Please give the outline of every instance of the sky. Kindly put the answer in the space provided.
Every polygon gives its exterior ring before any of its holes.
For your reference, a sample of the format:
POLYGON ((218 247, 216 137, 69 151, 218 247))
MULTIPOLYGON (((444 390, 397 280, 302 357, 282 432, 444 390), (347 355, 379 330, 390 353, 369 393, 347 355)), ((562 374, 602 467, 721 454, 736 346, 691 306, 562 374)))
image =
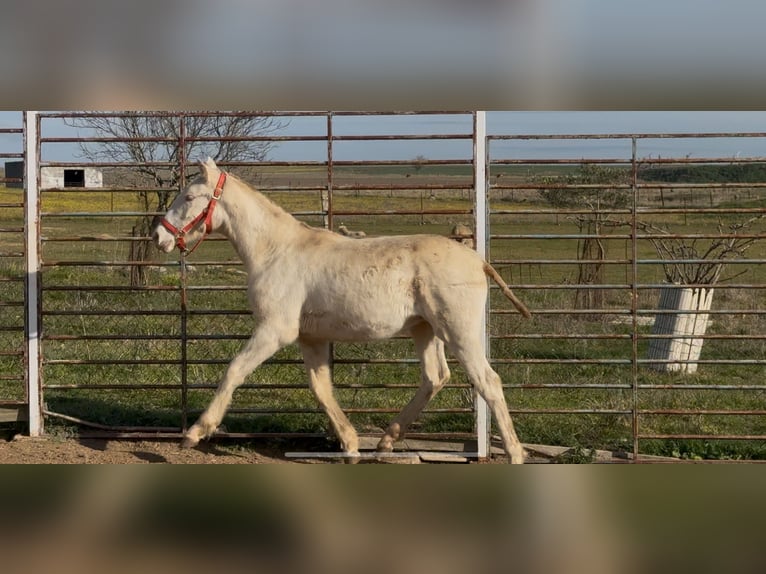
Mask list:
MULTIPOLYGON (((702 111, 644 111, 638 112, 616 111, 540 111, 510 112, 492 111, 487 113, 487 133, 493 135, 644 134, 677 133, 766 133, 766 111, 702 111)), ((333 132, 337 135, 383 135, 470 134, 472 129, 472 117, 463 115, 380 116, 336 116, 333 121, 333 132)), ((335 142, 334 155, 337 160, 410 160, 420 155, 432 159, 469 159, 472 153, 472 142, 468 140, 407 140, 409 141, 335 142)), ((499 141, 490 142, 490 154, 496 158, 629 158, 631 154, 631 140, 583 140, 499 141)), ((639 140, 638 157, 766 157, 766 138, 748 137, 744 138, 656 139, 639 140)), ((276 161, 323 161, 326 156, 326 142, 289 142, 276 145, 269 158, 276 161)), ((296 117, 279 134, 298 136, 326 135, 326 119, 322 117, 296 117)), ((76 144, 51 144, 44 147, 43 159, 47 161, 77 161, 79 151, 76 144)), ((75 136, 75 132, 56 119, 43 119, 43 137, 75 136)), ((21 152, 22 140, 19 135, 0 134, 0 153, 21 152)), ((0 127, 22 127, 21 112, 1 111, 0 127)))
POLYGON ((9 0, 0 23, 0 75, 4 82, 0 102, 3 109, 485 109, 489 110, 756 109, 763 106, 766 78, 765 2, 761 0, 393 0, 217 0, 186 0, 115 2, 92 0, 40 4, 29 0, 9 0))

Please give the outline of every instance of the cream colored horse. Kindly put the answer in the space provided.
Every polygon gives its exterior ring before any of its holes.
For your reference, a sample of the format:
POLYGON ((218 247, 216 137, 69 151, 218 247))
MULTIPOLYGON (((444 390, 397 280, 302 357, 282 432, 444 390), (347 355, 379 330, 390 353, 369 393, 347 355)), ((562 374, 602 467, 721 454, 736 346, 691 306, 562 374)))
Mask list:
POLYGON ((213 230, 229 238, 247 269, 249 300, 257 323, 254 332, 242 351, 232 360, 209 406, 186 434, 182 445, 192 447, 216 431, 233 396, 248 374, 283 347, 298 342, 302 352, 311 390, 329 418, 347 456, 358 455, 358 436, 333 395, 330 373, 330 341, 374 341, 405 334, 412 337, 421 363, 422 381, 414 397, 389 425, 377 448, 389 452, 429 401, 449 379, 450 373, 445 357, 445 344, 459 361, 477 392, 486 400, 498 425, 505 450, 513 463, 523 463, 524 453, 510 418, 499 377, 487 361, 482 344, 482 322, 488 290, 487 277, 491 277, 524 316, 530 312, 519 302, 494 269, 474 251, 445 237, 424 235, 353 239, 325 230, 305 225, 241 181, 220 171, 211 159, 200 163, 201 176, 178 195, 153 235, 160 250, 187 249, 187 239, 196 246, 213 230))

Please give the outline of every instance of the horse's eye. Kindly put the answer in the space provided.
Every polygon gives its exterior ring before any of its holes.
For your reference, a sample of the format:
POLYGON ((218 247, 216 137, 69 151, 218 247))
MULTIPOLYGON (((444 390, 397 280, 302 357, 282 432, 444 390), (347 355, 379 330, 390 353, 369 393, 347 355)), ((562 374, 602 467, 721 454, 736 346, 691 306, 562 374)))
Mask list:
POLYGON ((185 197, 185 201, 187 202, 190 202, 194 200, 194 197, 188 195, 185 197))

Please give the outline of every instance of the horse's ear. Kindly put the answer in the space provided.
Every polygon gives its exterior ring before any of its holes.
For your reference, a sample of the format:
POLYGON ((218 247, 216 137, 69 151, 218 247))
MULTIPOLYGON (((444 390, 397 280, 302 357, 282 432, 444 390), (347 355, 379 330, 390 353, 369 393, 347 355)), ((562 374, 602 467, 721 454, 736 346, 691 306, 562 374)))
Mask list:
POLYGON ((205 160, 200 160, 199 163, 200 173, 203 179, 207 182, 211 182, 218 174, 219 170, 217 166, 212 158, 209 157, 205 160))

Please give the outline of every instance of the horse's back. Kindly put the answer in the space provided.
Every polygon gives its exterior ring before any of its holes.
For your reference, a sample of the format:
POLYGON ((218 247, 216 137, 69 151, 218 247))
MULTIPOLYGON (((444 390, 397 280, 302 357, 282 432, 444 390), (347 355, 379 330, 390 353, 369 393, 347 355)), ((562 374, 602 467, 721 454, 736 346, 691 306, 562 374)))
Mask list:
POLYGON ((479 308, 473 301, 482 305, 486 295, 486 279, 483 272, 483 261, 475 252, 442 236, 417 236, 399 236, 380 238, 331 240, 332 250, 311 249, 303 261, 302 274, 306 290, 301 315, 301 332, 307 335, 337 340, 379 339, 407 333, 411 326, 424 319, 431 321, 440 313, 442 317, 453 316, 461 321, 454 312, 459 306, 474 312, 479 308))

